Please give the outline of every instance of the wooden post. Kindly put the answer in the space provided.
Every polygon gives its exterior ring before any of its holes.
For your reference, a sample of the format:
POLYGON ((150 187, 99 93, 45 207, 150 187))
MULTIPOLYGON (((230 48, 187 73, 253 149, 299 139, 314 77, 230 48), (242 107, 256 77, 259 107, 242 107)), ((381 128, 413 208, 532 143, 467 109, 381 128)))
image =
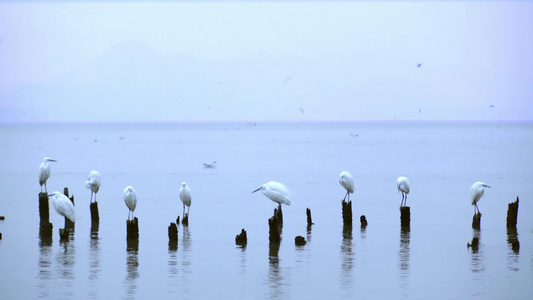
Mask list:
POLYGON ((67 228, 63 228, 65 229, 60 228, 59 230, 60 240, 64 242, 69 240, 69 238, 70 230, 67 228))
POLYGON ((517 254, 519 253, 520 243, 519 245, 518 235, 516 227, 507 227, 507 240, 512 249, 515 254, 517 254))
MULTIPOLYGON (((65 217, 65 224, 64 229, 74 229, 74 222, 70 221, 69 219, 65 217)), ((72 197, 69 197, 69 191, 68 187, 65 187, 64 190, 64 195, 71 200, 72 204, 75 205, 74 197, 72 194, 72 197)))
POLYGON ((240 234, 236 235, 235 242, 237 245, 246 246, 247 242, 247 234, 245 230, 246 229, 242 229, 240 234))
POLYGON ((473 252, 477 252, 479 248, 479 238, 477 237, 473 237, 472 241, 471 243, 467 243, 467 247, 471 247, 473 252))
POLYGON ((137 240, 138 242, 139 235, 138 222, 138 218, 136 217, 132 220, 127 220, 126 225, 127 223, 127 240, 130 241, 134 240, 133 241, 137 240))
POLYGON ((348 201, 342 200, 341 205, 342 203, 342 211, 343 225, 346 226, 352 226, 352 201, 348 201))
POLYGON ((188 226, 188 219, 189 215, 187 214, 186 213, 182 221, 182 225, 187 226, 188 226))
POLYGON ((284 227, 283 226, 283 214, 281 205, 280 203, 277 209, 274 209, 274 216, 278 217, 277 218, 277 221, 280 228, 284 227))
POLYGON ((279 220, 275 213, 274 216, 269 219, 268 218, 269 230, 269 241, 272 243, 279 243, 281 239, 281 237, 279 229, 279 220))
POLYGON ((95 202, 90 203, 91 221, 94 222, 99 222, 99 215, 98 204, 95 200, 95 202))
POLYGON ((519 203, 519 199, 517 195, 516 201, 508 204, 507 218, 506 221, 507 228, 516 228, 517 222, 518 211, 519 203))
POLYGON ((366 219, 366 216, 365 215, 361 215, 360 218, 361 228, 367 228, 365 227, 369 224, 368 223, 366 219))
POLYGON ((404 227, 410 227, 410 207, 405 206, 401 206, 400 208, 401 216, 401 226, 404 227))
POLYGON ((311 211, 308 207, 306 210, 307 220, 307 225, 310 226, 314 224, 312 221, 311 211))
POLYGON ((40 225, 39 234, 41 238, 47 240, 52 238, 53 232, 53 225, 49 221, 49 198, 47 193, 41 192, 39 195, 39 205, 40 225))
POLYGON ((473 229, 480 230, 480 226, 481 218, 482 215, 479 211, 478 213, 474 214, 472 223, 472 227, 473 229))
POLYGON ((178 229, 176 223, 173 222, 172 221, 168 227, 168 233, 169 241, 178 241, 178 229))
POLYGON ((304 237, 300 236, 296 236, 295 239, 295 245, 298 246, 304 246, 306 243, 306 241, 304 237))

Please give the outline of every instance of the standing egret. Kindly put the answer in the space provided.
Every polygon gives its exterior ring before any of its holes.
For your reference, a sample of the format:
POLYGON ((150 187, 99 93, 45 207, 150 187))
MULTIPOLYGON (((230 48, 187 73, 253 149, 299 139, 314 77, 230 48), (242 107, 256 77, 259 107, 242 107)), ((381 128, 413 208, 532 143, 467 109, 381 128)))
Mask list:
POLYGON ((93 202, 92 197, 94 192, 94 200, 96 203, 96 194, 99 190, 100 184, 100 175, 98 171, 94 170, 90 172, 88 179, 85 184, 86 184, 86 188, 90 189, 91 191, 91 203, 93 202))
POLYGON ((188 217, 189 213, 192 198, 190 189, 187 185, 186 182, 182 182, 182 186, 179 190, 179 195, 181 200, 183 204, 183 214, 182 218, 185 218, 185 206, 187 206, 188 207, 187 214, 188 217))
POLYGON ((471 203, 474 207, 474 210, 475 214, 480 212, 477 206, 477 203, 484 194, 484 187, 486 187, 491 188, 491 187, 482 182, 477 181, 473 184, 470 189, 471 203))
POLYGON ((123 192, 124 200, 129 210, 128 219, 129 221, 130 219, 130 211, 133 220, 133 213, 136 207, 137 202, 137 198, 136 193, 133 187, 131 186, 127 186, 124 190, 123 192))
POLYGON ((410 185, 409 181, 406 177, 400 176, 402 177, 398 177, 397 182, 397 186, 398 192, 402 191, 402 199, 401 206, 405 206, 406 204, 407 198, 407 194, 409 194, 410 189, 410 185))
POLYGON ((75 222, 76 218, 75 208, 72 202, 68 197, 61 193, 57 191, 56 191, 49 195, 49 196, 55 209, 57 213, 73 222, 75 222))
POLYGON ((252 192, 253 193, 257 192, 257 191, 261 190, 266 197, 275 202, 279 204, 279 208, 281 211, 281 204, 291 205, 290 197, 290 193, 288 189, 281 183, 273 181, 271 181, 262 185, 257 189, 252 192))
POLYGON ((340 173, 339 178, 339 182, 347 191, 345 196, 343 200, 344 202, 346 199, 346 197, 348 197, 348 201, 350 201, 350 196, 354 191, 354 183, 352 175, 348 172, 344 171, 340 173))
POLYGON ((51 171, 50 165, 49 162, 56 162, 56 160, 54 160, 48 157, 45 157, 40 165, 38 169, 39 181, 41 188, 41 193, 43 184, 45 188, 45 193, 47 193, 47 190, 46 183, 50 175, 51 171))

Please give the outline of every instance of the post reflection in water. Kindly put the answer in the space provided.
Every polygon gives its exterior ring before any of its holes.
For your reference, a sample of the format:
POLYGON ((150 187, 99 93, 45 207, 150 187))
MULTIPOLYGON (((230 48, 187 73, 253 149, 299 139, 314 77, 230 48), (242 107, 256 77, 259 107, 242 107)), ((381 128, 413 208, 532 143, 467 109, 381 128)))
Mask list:
MULTIPOLYGON (((410 271, 410 227, 406 226, 402 226, 400 233, 400 240, 399 253, 398 251, 399 257, 400 285, 402 289, 407 289, 409 281, 410 271)), ((402 296, 408 297, 408 295, 406 294, 402 296)))
POLYGON ((39 283, 38 281, 39 295, 40 298, 51 298, 50 289, 50 280, 52 277, 52 238, 42 239, 39 242, 39 250, 38 271, 38 275, 39 283))
POLYGON ((473 273, 480 273, 485 269, 484 264, 483 258, 483 253, 481 245, 481 234, 480 230, 476 229, 473 229, 473 236, 472 245, 470 246, 471 252, 471 269, 473 273), (479 245, 475 245, 475 238, 479 241, 479 245))
POLYGON ((138 248, 139 244, 138 240, 127 240, 127 248, 126 271, 126 276, 124 282, 126 289, 126 298, 130 299, 134 298, 137 288, 137 280, 139 276, 138 268, 139 264, 138 257, 138 248))
POLYGON ((278 299, 283 298, 282 282, 282 278, 279 265, 280 260, 278 255, 280 247, 280 243, 269 243, 269 277, 268 277, 270 288, 270 299, 278 299))
POLYGON ((341 257, 342 261, 341 268, 341 286, 343 290, 350 290, 353 285, 353 278, 352 271, 354 259, 353 246, 353 236, 352 232, 353 230, 352 226, 343 226, 342 234, 343 238, 342 243, 340 248, 341 252, 341 257))
POLYGON ((181 262, 181 267, 179 271, 181 275, 179 282, 182 287, 181 291, 186 295, 190 293, 191 289, 190 276, 192 272, 191 265, 191 259, 192 251, 191 247, 192 243, 192 235, 189 226, 182 226, 183 236, 183 256, 181 262))
POLYGON ((507 241, 509 245, 509 251, 507 256, 508 268, 511 271, 518 271, 520 270, 519 265, 519 252, 520 244, 519 246, 518 233, 516 227, 510 227, 512 228, 507 228, 507 241))
POLYGON ((59 252, 57 254, 55 259, 56 263, 57 278, 61 280, 60 290, 61 288, 60 295, 56 298, 74 298, 73 288, 72 286, 75 279, 74 273, 75 255, 75 249, 74 244, 67 241, 63 242, 60 242, 59 252))
POLYGON ((89 275, 90 295, 93 297, 98 298, 98 288, 97 284, 99 275, 101 270, 100 265, 100 258, 99 239, 98 235, 99 229, 99 222, 96 221, 91 223, 90 238, 89 264, 89 275))

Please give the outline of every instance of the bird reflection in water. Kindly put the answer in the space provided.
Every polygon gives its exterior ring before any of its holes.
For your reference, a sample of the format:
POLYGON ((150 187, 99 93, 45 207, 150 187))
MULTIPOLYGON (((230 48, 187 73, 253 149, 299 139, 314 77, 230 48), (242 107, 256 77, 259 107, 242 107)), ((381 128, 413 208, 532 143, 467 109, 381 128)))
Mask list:
POLYGON ((130 299, 134 298, 137 288, 137 280, 139 276, 138 268, 139 264, 138 257, 138 247, 139 243, 137 239, 127 240, 127 248, 126 271, 126 276, 124 282, 126 289, 126 298, 130 299))
POLYGON ((281 289, 282 285, 282 278, 279 265, 280 260, 278 255, 280 247, 280 243, 271 242, 273 243, 269 243, 269 276, 268 278, 270 287, 271 299, 276 299, 283 298, 283 290, 281 289))
POLYGON ((341 266, 341 285, 344 290, 348 290, 352 288, 353 284, 352 271, 354 261, 353 244, 353 236, 352 232, 353 230, 352 226, 343 225, 342 235, 343 237, 341 247, 340 246, 342 263, 341 266))
POLYGON ((98 235, 99 231, 99 222, 94 220, 91 224, 90 237, 89 265, 89 274, 90 292, 90 296, 98 298, 98 288, 97 283, 99 275, 101 270, 100 265, 100 258, 99 239, 98 235))
POLYGON ((507 230, 507 241, 509 245, 509 251, 507 256, 508 268, 511 271, 519 271, 519 250, 520 246, 518 238, 518 233, 516 227, 508 227, 507 230))
MULTIPOLYGON (((402 226, 400 233, 400 244, 398 253, 399 255, 399 261, 400 283, 402 288, 406 289, 408 285, 408 281, 410 273, 410 226, 402 226)), ((408 297, 408 295, 406 294, 403 296, 408 297)))

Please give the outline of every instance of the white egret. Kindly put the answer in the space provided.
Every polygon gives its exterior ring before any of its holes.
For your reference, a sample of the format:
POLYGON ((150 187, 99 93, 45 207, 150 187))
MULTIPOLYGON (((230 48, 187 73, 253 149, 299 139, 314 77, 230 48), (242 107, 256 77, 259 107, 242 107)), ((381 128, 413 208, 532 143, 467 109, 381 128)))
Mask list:
POLYGON ((192 198, 190 189, 187 185, 186 182, 182 182, 182 186, 179 190, 179 195, 181 200, 183 204, 183 214, 182 218, 186 217, 185 216, 185 206, 188 206, 187 215, 189 215, 189 212, 192 198))
POLYGON ((127 186, 124 190, 123 192, 124 200, 129 210, 128 219, 129 221, 130 219, 130 211, 133 220, 133 213, 136 207, 137 202, 137 198, 136 193, 133 187, 131 186, 127 186))
POLYGON ((86 184, 86 188, 90 189, 91 191, 91 203, 93 203, 92 198, 94 192, 94 200, 96 203, 96 194, 99 190, 100 184, 100 174, 98 171, 92 170, 94 171, 91 171, 85 184, 86 184))
POLYGON ((48 195, 57 213, 68 219, 73 222, 77 221, 76 220, 76 217, 75 208, 72 202, 68 197, 61 193, 57 191, 56 191, 49 195, 48 195))
POLYGON ((278 203, 281 210, 281 204, 291 205, 290 197, 290 193, 288 189, 281 183, 273 181, 271 181, 262 185, 257 189, 252 192, 253 193, 257 192, 257 191, 261 190, 265 196, 274 202, 278 203))
POLYGON ((56 160, 54 160, 48 157, 45 157, 40 165, 38 169, 39 181, 41 188, 41 193, 43 184, 45 188, 45 193, 47 193, 47 190, 46 183, 51 173, 51 170, 49 162, 56 162, 56 160))
POLYGON ((212 164, 208 164, 204 163, 203 166, 204 164, 204 168, 215 168, 217 162, 215 161, 214 160, 212 164))
POLYGON ((343 200, 344 202, 346 199, 346 197, 348 197, 348 201, 350 201, 350 196, 354 191, 354 183, 352 175, 348 172, 344 171, 340 173, 339 178, 339 182, 347 191, 345 196, 343 200))
POLYGON ((480 212, 477 206, 477 203, 484 194, 484 187, 486 187, 491 188, 491 187, 482 182, 477 181, 473 184, 470 189, 471 203, 474 207, 474 210, 475 214, 480 212))
POLYGON ((400 176, 402 177, 398 177, 397 182, 397 186, 398 192, 401 192, 402 194, 402 201, 400 206, 405 206, 406 204, 407 198, 407 194, 409 194, 410 189, 410 185, 409 181, 406 177, 400 176))

